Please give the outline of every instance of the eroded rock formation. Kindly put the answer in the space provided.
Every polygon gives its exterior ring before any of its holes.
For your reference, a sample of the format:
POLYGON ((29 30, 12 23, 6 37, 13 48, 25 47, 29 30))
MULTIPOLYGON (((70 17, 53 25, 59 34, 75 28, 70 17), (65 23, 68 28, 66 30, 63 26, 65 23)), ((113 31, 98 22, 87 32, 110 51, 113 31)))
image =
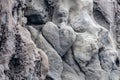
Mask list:
POLYGON ((120 30, 119 26, 120 22, 120 0, 0 0, 0 80, 120 80, 120 55, 119 50, 120 52, 120 30))

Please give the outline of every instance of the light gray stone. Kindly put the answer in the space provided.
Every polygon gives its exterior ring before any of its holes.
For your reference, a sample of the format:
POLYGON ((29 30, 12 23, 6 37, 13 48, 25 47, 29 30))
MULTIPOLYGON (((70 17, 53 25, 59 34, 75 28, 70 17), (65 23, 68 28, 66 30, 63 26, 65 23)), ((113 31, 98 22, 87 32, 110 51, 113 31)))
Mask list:
POLYGON ((0 0, 0 80, 120 80, 120 22, 120 0, 0 0))
POLYGON ((34 37, 33 39, 36 41, 35 42, 38 48, 42 49, 47 55, 48 57, 50 68, 49 67, 48 77, 49 75, 52 79, 57 80, 61 80, 61 76, 63 68, 62 60, 60 56, 58 54, 52 47, 45 39, 41 33, 37 34, 35 34, 39 32, 34 28, 33 27, 29 27, 29 31, 31 32, 31 36, 35 36, 34 37), (37 38, 35 37, 37 36, 37 38), (34 38, 36 38, 35 40, 34 38))
POLYGON ((64 62, 63 63, 63 69, 62 76, 62 80, 80 80, 78 76, 74 70, 68 65, 64 62))
POLYGON ((54 23, 50 22, 46 23, 46 24, 43 28, 42 32, 46 39, 53 47, 59 54, 59 55, 63 56, 68 50, 72 45, 74 43, 76 36, 73 30, 70 26, 64 25, 64 24, 59 26, 60 28, 57 27, 54 23))

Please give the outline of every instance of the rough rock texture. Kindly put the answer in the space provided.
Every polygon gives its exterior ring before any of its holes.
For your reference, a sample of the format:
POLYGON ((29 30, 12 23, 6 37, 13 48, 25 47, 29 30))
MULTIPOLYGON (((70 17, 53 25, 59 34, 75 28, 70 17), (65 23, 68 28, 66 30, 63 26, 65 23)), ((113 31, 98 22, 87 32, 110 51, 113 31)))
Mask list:
POLYGON ((0 0, 0 80, 120 80, 120 0, 0 0))

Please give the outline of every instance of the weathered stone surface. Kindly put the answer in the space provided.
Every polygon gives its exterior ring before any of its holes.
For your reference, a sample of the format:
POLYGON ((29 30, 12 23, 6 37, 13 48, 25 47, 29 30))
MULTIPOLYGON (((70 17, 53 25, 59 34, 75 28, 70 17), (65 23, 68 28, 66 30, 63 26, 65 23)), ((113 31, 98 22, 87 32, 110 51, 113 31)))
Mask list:
POLYGON ((49 63, 50 67, 49 69, 48 76, 54 80, 61 80, 61 75, 63 68, 63 66, 61 58, 58 54, 52 47, 45 39, 41 33, 37 34, 39 32, 37 30, 32 27, 28 27, 29 31, 31 32, 31 36, 33 36, 33 38, 35 41, 34 42, 36 43, 37 47, 42 49, 48 56, 49 63))
POLYGON ((62 76, 62 80, 80 80, 78 76, 74 70, 68 65, 64 62, 63 63, 63 69, 62 76))
POLYGON ((63 56, 62 60, 63 58, 63 62, 64 60, 66 64, 67 63, 74 71, 75 72, 77 73, 75 73, 79 78, 79 80, 85 80, 85 76, 82 72, 79 65, 76 64, 79 64, 75 61, 73 51, 72 53, 72 49, 71 49, 63 56))
POLYGON ((70 26, 67 26, 63 24, 59 25, 60 28, 59 28, 54 24, 50 22, 48 22, 48 24, 47 22, 45 26, 44 26, 42 31, 44 36, 48 42, 52 45, 61 56, 63 56, 68 50, 72 45, 74 43, 76 36, 73 30, 70 26), (50 26, 50 30, 49 28, 50 26))
POLYGON ((46 6, 45 8, 45 4, 44 0, 33 0, 35 1, 32 0, 28 1, 30 0, 26 0, 26 6, 27 4, 26 9, 24 13, 25 17, 27 17, 28 21, 27 24, 32 25, 32 24, 37 25, 45 24, 47 22, 48 18, 48 14, 46 10, 45 11, 46 6))
POLYGON ((120 22, 120 0, 0 0, 0 80, 120 80, 120 22))
POLYGON ((46 55, 46 53, 39 51, 35 44, 31 38, 29 31, 24 27, 22 26, 23 24, 25 25, 24 21, 22 21, 24 17, 23 14, 22 10, 24 7, 24 1, 14 0, 1 0, 0 3, 1 8, 0 13, 1 14, 2 14, 0 18, 0 35, 1 33, 0 40, 0 53, 1 57, 0 64, 1 69, 0 70, 1 74, 0 75, 0 80, 44 80, 47 74, 48 70, 48 61, 46 55), (7 7, 5 6, 8 5, 7 7), (45 71, 40 71, 43 70, 45 71))

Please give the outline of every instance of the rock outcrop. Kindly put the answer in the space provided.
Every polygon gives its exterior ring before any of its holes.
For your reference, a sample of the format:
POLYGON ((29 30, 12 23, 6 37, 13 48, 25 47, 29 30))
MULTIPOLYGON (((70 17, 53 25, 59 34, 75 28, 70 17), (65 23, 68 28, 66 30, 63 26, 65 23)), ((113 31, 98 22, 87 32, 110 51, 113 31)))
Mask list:
POLYGON ((0 0, 0 80, 120 80, 120 23, 120 0, 0 0))

